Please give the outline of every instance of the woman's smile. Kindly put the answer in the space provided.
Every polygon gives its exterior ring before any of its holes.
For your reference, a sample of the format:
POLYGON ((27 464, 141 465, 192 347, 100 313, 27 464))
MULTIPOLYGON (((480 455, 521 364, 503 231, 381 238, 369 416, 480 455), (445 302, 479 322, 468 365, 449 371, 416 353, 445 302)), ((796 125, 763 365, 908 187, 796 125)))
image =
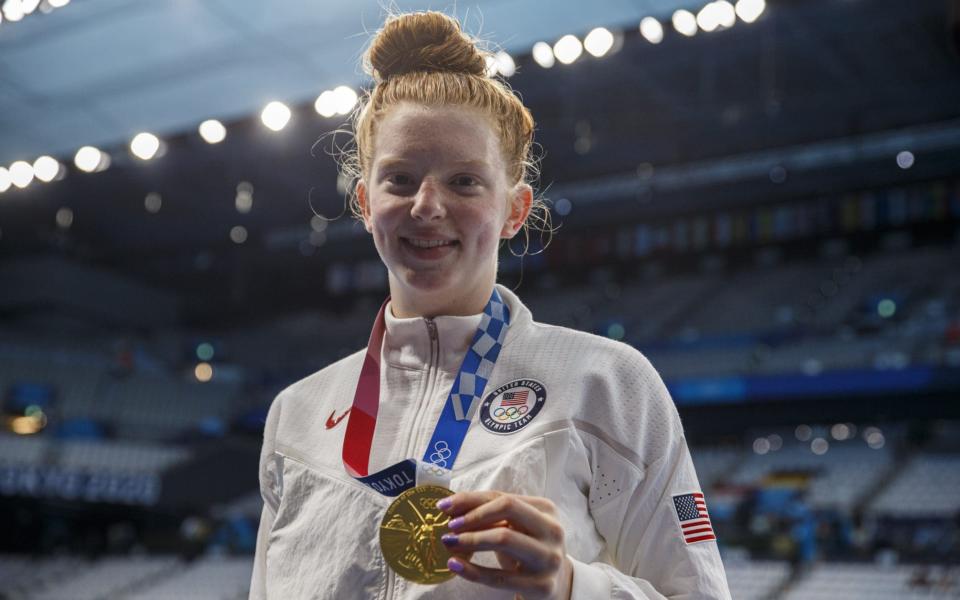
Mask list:
POLYGON ((415 258, 428 261, 441 259, 448 256, 456 251, 459 242, 455 240, 451 240, 405 237, 401 237, 400 240, 405 249, 409 253, 415 258))

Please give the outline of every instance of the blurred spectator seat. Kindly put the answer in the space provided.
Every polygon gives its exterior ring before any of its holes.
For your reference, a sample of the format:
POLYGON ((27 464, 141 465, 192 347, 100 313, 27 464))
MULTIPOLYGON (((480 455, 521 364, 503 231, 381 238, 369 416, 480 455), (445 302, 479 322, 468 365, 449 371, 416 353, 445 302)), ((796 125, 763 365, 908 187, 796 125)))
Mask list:
POLYGON ((895 517, 919 518, 930 517, 955 517, 960 511, 960 454, 941 454, 921 453, 914 456, 895 478, 877 497, 869 509, 872 513, 895 517))
POLYGON ((736 600, 768 600, 773 593, 783 585, 790 573, 790 568, 788 562, 778 561, 724 560, 724 566, 732 597, 736 600))
POLYGON ((783 600, 927 600, 954 599, 960 597, 957 581, 960 571, 955 567, 937 567, 928 570, 927 583, 918 584, 916 578, 917 572, 928 568, 908 565, 892 566, 853 564, 820 564, 792 585, 783 600))

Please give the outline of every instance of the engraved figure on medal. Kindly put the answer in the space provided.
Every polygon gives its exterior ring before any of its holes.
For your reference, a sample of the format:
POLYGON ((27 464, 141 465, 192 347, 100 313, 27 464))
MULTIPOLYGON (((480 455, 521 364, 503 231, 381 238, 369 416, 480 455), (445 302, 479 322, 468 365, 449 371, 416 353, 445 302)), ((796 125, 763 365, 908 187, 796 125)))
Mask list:
POLYGON ((414 525, 408 541, 408 551, 405 555, 411 560, 410 567, 426 572, 435 571, 438 565, 439 547, 440 545, 435 534, 436 529, 445 525, 449 522, 449 517, 443 514, 439 515, 432 514, 420 515, 413 502, 407 500, 415 512, 416 511, 422 522, 418 525, 414 525))
POLYGON ((397 573, 407 579, 420 583, 439 583, 454 576, 445 565, 450 554, 439 539, 448 529, 449 516, 436 508, 436 501, 452 492, 436 486, 421 486, 404 492, 388 509, 380 528, 381 545, 385 559, 397 573))

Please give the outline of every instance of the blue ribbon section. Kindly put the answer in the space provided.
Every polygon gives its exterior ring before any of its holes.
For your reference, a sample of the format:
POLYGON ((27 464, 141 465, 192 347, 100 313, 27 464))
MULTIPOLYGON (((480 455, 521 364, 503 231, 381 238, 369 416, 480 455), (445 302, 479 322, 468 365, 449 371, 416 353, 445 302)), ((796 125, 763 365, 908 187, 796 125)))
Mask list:
POLYGON ((498 358, 509 323, 509 310, 495 288, 484 310, 484 315, 464 358, 431 439, 424 454, 423 461, 448 470, 452 469, 494 366, 498 358))
POLYGON ((407 489, 413 487, 416 479, 416 462, 412 459, 407 459, 377 472, 357 480, 384 495, 393 497, 397 496, 407 489))

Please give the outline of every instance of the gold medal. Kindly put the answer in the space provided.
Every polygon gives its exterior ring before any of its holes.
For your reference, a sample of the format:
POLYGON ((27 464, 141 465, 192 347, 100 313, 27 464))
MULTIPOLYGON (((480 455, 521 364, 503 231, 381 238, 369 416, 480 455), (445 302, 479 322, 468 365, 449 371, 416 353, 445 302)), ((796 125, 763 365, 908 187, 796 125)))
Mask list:
POLYGON ((380 526, 380 546, 386 561, 396 573, 408 580, 423 584, 437 584, 455 576, 447 567, 447 562, 451 555, 441 541, 441 536, 448 532, 449 516, 435 506, 437 501, 453 494, 451 490, 438 486, 427 485, 411 488, 397 497, 387 509, 380 526))

